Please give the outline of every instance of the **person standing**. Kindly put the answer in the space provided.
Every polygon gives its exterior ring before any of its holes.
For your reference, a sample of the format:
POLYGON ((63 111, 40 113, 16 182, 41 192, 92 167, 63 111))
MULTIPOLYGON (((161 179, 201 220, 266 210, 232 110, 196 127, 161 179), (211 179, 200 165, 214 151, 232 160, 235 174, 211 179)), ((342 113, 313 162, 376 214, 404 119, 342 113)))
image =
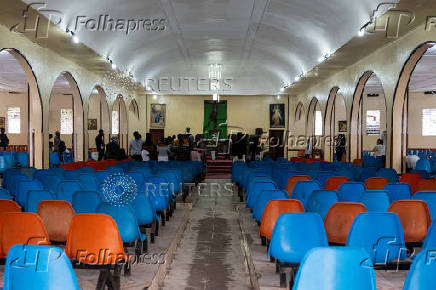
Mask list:
POLYGON ((95 139, 96 147, 96 148, 98 152, 98 161, 99 161, 103 160, 105 152, 104 134, 104 132, 101 128, 98 135, 97 135, 95 139))
POLYGON ((9 140, 5 132, 5 130, 6 129, 2 128, 0 130, 0 147, 2 147, 4 151, 5 149, 6 151, 6 149, 9 144, 9 140))
POLYGON ((130 154, 133 159, 137 161, 141 161, 142 159, 141 153, 142 149, 143 141, 141 138, 141 136, 138 131, 135 131, 133 134, 134 138, 130 141, 129 148, 130 154))
POLYGON ((376 144, 372 151, 374 152, 374 155, 377 159, 377 157, 381 157, 382 159, 382 164, 384 168, 385 166, 385 162, 386 158, 385 153, 385 146, 383 145, 383 141, 382 139, 378 139, 376 144))
POLYGON ((158 161, 167 161, 169 160, 168 156, 168 152, 169 154, 170 152, 168 145, 165 142, 164 138, 161 138, 159 143, 157 147, 158 157, 158 161))
POLYGON ((339 134, 336 139, 335 141, 336 158, 338 162, 341 162, 344 154, 345 154, 346 139, 344 134, 339 134))

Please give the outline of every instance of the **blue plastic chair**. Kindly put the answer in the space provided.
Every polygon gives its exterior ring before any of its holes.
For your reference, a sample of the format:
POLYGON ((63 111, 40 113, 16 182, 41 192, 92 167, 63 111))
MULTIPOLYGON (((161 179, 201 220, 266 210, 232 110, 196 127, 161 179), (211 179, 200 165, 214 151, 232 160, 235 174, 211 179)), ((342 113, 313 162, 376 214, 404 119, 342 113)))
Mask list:
POLYGON ((4 189, 5 188, 0 188, 0 199, 5 199, 12 200, 12 196, 9 194, 8 190, 4 189))
POLYGON ((432 221, 436 220, 436 191, 418 191, 420 192, 416 192, 412 197, 412 199, 417 200, 421 200, 426 202, 429 210, 430 211, 431 219, 432 221))
POLYGON ((19 165, 21 166, 19 167, 28 167, 29 165, 29 160, 27 152, 19 152, 17 156, 17 160, 19 165))
POLYGON ((433 250, 424 250, 417 255, 412 264, 409 271, 404 284, 403 290, 431 290, 435 289, 436 277, 436 252, 433 250))
POLYGON ((55 168, 50 168, 49 170, 51 173, 60 177, 63 178, 63 174, 65 170, 64 168, 60 167, 53 167, 55 168))
POLYGON ((391 201, 392 202, 396 201, 397 200, 407 200, 411 198, 411 189, 409 184, 405 183, 388 183, 384 188, 384 190, 388 191, 390 193, 391 201))
POLYGON ((18 190, 15 199, 21 206, 25 207, 27 199, 28 192, 32 190, 44 190, 43 186, 39 181, 35 180, 30 180, 32 181, 23 181, 18 184, 18 190))
POLYGON ((47 189, 53 194, 56 196, 56 194, 58 186, 63 180, 62 178, 56 175, 51 174, 43 177, 42 183, 46 189, 47 189))
POLYGON ((424 241, 422 247, 423 251, 424 249, 428 249, 432 250, 436 249, 436 222, 434 221, 433 221, 428 230, 424 241))
POLYGON ((273 190, 277 189, 277 187, 275 183, 271 180, 267 180, 263 181, 257 181, 250 183, 249 191, 247 193, 247 198, 246 203, 247 207, 253 209, 255 205, 256 200, 262 191, 267 190, 273 190))
POLYGON ((363 183, 359 182, 343 182, 339 187, 337 193, 340 202, 360 202, 362 194, 366 191, 365 185, 363 183))
POLYGON ((327 180, 331 177, 335 176, 335 173, 330 171, 324 172, 322 171, 318 173, 315 179, 319 183, 320 187, 320 188, 324 188, 324 186, 327 180))
POLYGON ((65 181, 78 181, 80 176, 79 171, 77 170, 65 170, 63 173, 63 177, 65 181))
POLYGON ((101 197, 98 192, 94 191, 80 190, 82 191, 76 191, 73 193, 72 200, 72 206, 74 210, 77 214, 86 213, 95 213, 97 208, 103 201, 101 197))
POLYGON ((123 243, 130 243, 134 242, 139 239, 144 242, 146 236, 140 232, 140 231, 134 211, 132 207, 128 206, 115 206, 108 203, 103 202, 96 208, 96 213, 101 213, 109 215, 114 219, 117 224, 123 243))
POLYGON ((397 214, 388 212, 383 213, 377 212, 370 212, 366 213, 360 213, 354 220, 348 235, 346 244, 347 246, 363 248, 370 256, 374 264, 383 264, 391 262, 398 259, 403 261, 406 257, 404 235, 400 220, 397 214))
POLYGON ((170 194, 168 190, 168 181, 166 178, 158 176, 149 176, 145 178, 145 196, 149 198, 152 202, 153 208, 157 211, 162 211, 169 208, 169 202, 170 194))
POLYGON ((81 167, 77 169, 77 172, 80 174, 91 174, 93 175, 95 171, 92 167, 88 167, 84 166, 86 167, 81 167))
POLYGON ((364 167, 360 175, 360 179, 361 181, 365 181, 368 178, 372 177, 376 177, 377 173, 377 169, 375 167, 371 167, 367 168, 364 167))
POLYGON ((151 201, 145 194, 144 192, 138 192, 136 196, 134 201, 132 202, 132 206, 135 212, 135 213, 138 223, 140 226, 147 225, 151 224, 156 218, 156 213, 151 201))
POLYGON ((423 157, 420 157, 420 158, 416 164, 415 170, 426 171, 424 172, 430 173, 431 171, 431 166, 430 162, 427 158, 423 157))
POLYGON ((95 176, 97 179, 99 184, 104 183, 105 179, 111 175, 112 173, 112 172, 105 170, 98 170, 96 171, 95 172, 95 176))
POLYGON ((128 172, 127 175, 133 179, 135 181, 137 188, 138 191, 142 191, 142 193, 145 189, 145 180, 144 175, 138 172, 128 172))
POLYGON ((30 290, 55 290, 59 289, 68 290, 80 290, 78 282, 70 261, 63 250, 57 247, 52 246, 26 245, 18 244, 10 247, 5 265, 4 282, 4 290, 19 290, 23 289, 30 290))
POLYGON ((37 208, 40 202, 46 200, 52 200, 54 199, 52 195, 49 191, 45 190, 30 190, 27 195, 27 199, 24 208, 26 212, 30 212, 37 213, 37 208))
POLYGON ((315 248, 309 251, 303 259, 295 280, 293 290, 320 290, 324 289, 347 290, 351 289, 356 290, 376 290, 376 282, 375 273, 369 256, 364 250, 348 247, 330 247, 328 248, 315 248))
POLYGON ((99 182, 95 176, 93 172, 92 174, 80 174, 79 178, 79 182, 81 186, 82 190, 87 191, 98 191, 100 183, 99 182))
POLYGON ((321 189, 318 183, 318 182, 311 180, 309 181, 300 181, 296 183, 291 195, 291 198, 294 199, 300 200, 305 208, 306 208, 306 204, 309 197, 312 193, 313 191, 321 189))
POLYGON ((79 191, 83 190, 82 189, 79 183, 74 181, 64 181, 60 183, 59 182, 56 193, 56 199, 59 200, 63 200, 72 203, 72 199, 74 192, 79 191))
POLYGON ((382 190, 367 190, 369 191, 365 191, 362 195, 361 201, 365 206, 369 212, 386 212, 388 209, 391 203, 390 195, 388 191, 382 190))
POLYGON ((394 183, 398 182, 399 178, 397 173, 395 169, 389 168, 381 168, 377 171, 376 176, 377 177, 384 177, 388 179, 390 181, 388 182, 394 183))
POLYGON ((255 204, 253 210, 253 216, 255 220, 259 222, 261 221, 264 210, 268 202, 273 199, 288 199, 289 197, 288 193, 284 190, 265 190, 260 193, 256 199, 255 204))
POLYGON ((309 197, 306 204, 305 208, 306 212, 312 212, 317 213, 322 217, 323 221, 327 213, 332 205, 339 201, 336 191, 332 190, 314 190, 309 197))
POLYGON ((293 264, 299 264, 306 253, 310 250, 317 247, 327 247, 328 243, 322 219, 317 213, 286 213, 280 215, 275 224, 272 235, 268 252, 269 255, 275 258, 280 262, 285 262, 293 264))

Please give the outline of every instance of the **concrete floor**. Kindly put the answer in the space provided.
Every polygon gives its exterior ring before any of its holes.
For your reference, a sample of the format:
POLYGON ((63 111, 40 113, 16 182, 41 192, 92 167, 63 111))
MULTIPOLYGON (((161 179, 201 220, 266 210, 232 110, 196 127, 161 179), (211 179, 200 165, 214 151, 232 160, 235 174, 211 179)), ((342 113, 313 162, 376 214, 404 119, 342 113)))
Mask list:
POLYGON ((238 197, 224 187, 230 188, 231 184, 229 180, 216 180, 208 179, 202 189, 197 202, 190 214, 188 225, 169 271, 164 282, 163 289, 212 289, 216 290, 231 289, 252 289, 248 270, 245 260, 241 242, 241 234, 236 207, 239 201, 238 197))

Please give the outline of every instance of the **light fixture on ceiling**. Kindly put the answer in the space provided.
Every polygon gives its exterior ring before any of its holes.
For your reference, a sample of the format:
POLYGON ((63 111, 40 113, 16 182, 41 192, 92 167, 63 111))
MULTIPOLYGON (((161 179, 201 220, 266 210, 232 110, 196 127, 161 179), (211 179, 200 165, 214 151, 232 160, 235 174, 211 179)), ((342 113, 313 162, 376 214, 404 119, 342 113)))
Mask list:
POLYGON ((278 94, 276 97, 278 100, 282 97, 278 94))
POLYGON ((151 91, 152 90, 151 87, 147 86, 146 89, 147 91, 151 91))
POLYGON ((213 101, 218 101, 219 99, 219 95, 215 93, 213 95, 213 101))
POLYGON ((115 70, 117 67, 115 63, 111 60, 110 62, 111 64, 111 68, 115 70))
POLYGON ((153 100, 156 100, 157 99, 157 95, 155 93, 153 96, 153 100))
POLYGON ((297 76, 294 78, 295 82, 297 82, 302 78, 299 76, 297 76))
POLYGON ((363 28, 361 28, 358 33, 359 38, 360 37, 363 37, 365 34, 365 29, 363 28))
POLYGON ((280 88, 280 92, 284 92, 285 90, 284 86, 283 88, 280 88))

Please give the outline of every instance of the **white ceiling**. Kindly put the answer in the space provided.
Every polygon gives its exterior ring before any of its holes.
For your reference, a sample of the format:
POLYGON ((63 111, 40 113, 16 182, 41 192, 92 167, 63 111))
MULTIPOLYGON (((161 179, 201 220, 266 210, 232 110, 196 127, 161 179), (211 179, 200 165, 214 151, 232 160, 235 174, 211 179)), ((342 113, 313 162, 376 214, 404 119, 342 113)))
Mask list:
POLYGON ((415 68, 412 74, 409 84, 409 91, 413 92, 432 91, 436 91, 436 46, 432 46, 434 47, 429 48, 418 63, 415 68))
MULTIPOLYGON (((115 0, 47 0, 47 9, 54 9, 62 11, 64 17, 60 26, 74 28, 77 16, 84 16, 97 19, 99 15, 107 14, 116 19, 164 18, 168 20, 165 31, 140 31, 133 32, 127 35, 123 32, 101 31, 75 31, 77 35, 83 43, 101 55, 110 56, 119 67, 132 72, 138 81, 148 78, 158 79, 162 77, 177 78, 195 77, 199 78, 208 77, 208 64, 219 63, 223 65, 223 78, 231 78, 232 90, 224 93, 231 94, 273 94, 286 84, 293 82, 295 76, 307 71, 318 64, 318 58, 326 52, 334 51, 356 36, 357 31, 368 21, 372 11, 383 0, 193 0, 131 0, 127 1, 115 0)), ((171 93, 205 94, 192 88, 190 91, 162 92, 171 93)), ((34 0, 24 0, 29 4, 34 0)))

